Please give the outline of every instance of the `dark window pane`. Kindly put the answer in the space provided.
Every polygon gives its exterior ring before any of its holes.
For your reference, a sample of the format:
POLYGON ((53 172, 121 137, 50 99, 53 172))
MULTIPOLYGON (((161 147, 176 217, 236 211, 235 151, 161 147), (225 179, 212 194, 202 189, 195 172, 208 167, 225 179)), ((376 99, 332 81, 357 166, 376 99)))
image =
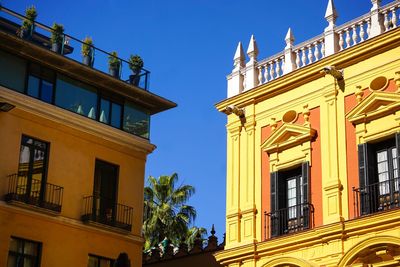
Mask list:
POLYGON ((121 105, 114 103, 112 103, 112 110, 111 125, 115 127, 120 128, 121 126, 121 113, 122 109, 121 105))
POLYGON ((39 93, 40 79, 34 76, 32 76, 30 75, 28 79, 28 83, 27 94, 30 96, 34 96, 32 97, 38 98, 39 97, 39 93))
POLYGON ((56 105, 69 110, 88 117, 96 120, 97 100, 97 94, 96 90, 86 85, 73 80, 64 76, 60 75, 57 80, 56 89, 55 103, 56 105))
POLYGON ((147 138, 149 137, 149 122, 150 116, 146 113, 140 110, 133 105, 129 103, 127 103, 124 107, 123 130, 134 134, 142 137, 147 138))
POLYGON ((48 103, 52 103, 53 93, 53 84, 49 82, 43 80, 42 82, 41 95, 41 99, 46 102, 48 103))
POLYGON ((99 121, 104 123, 109 124, 110 120, 110 101, 103 99, 101 99, 100 108, 100 114, 99 121))
POLYGON ((0 51, 0 84, 6 87, 20 92, 24 92, 25 84, 26 61, 22 59, 5 52, 0 51))

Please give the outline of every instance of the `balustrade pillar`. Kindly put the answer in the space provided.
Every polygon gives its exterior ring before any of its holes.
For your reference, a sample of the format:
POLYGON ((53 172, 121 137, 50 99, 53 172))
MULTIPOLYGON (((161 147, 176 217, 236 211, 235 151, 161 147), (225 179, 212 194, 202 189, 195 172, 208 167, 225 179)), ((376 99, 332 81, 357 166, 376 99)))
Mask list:
POLYGON ((384 32, 384 25, 383 16, 380 12, 381 0, 371 0, 372 5, 373 5, 370 12, 371 26, 368 38, 371 38, 376 36, 384 32))

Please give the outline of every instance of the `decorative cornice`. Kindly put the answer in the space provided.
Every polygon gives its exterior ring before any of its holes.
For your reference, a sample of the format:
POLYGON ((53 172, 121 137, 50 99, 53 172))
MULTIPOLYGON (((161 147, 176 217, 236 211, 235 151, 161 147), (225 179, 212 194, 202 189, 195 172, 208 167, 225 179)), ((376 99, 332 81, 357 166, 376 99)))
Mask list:
POLYGON ((349 112, 346 116, 347 119, 355 125, 368 122, 375 119, 383 117, 389 114, 392 114, 399 110, 400 110, 400 94, 396 93, 389 92, 373 91, 370 95, 363 100, 349 112))
POLYGON ((115 129, 109 126, 55 106, 25 95, 0 86, 0 101, 4 101, 12 104, 16 106, 16 109, 11 111, 11 114, 21 112, 21 111, 36 115, 41 118, 63 125, 80 132, 86 133, 104 140, 106 140, 123 147, 147 154, 151 153, 156 148, 148 140, 138 137, 118 129, 115 129))
POLYGON ((261 145, 261 149, 267 152, 267 153, 271 153, 284 150, 288 148, 293 147, 308 141, 312 140, 316 134, 316 130, 306 126, 301 125, 284 123, 278 129, 274 131, 268 139, 261 145))
POLYGON ((60 224, 64 225, 68 227, 75 228, 85 231, 96 233, 96 234, 101 233, 112 237, 131 242, 141 245, 144 243, 144 238, 138 235, 135 235, 130 232, 119 233, 117 232, 107 230, 84 224, 82 221, 62 216, 55 216, 40 212, 8 204, 5 202, 0 200, 0 209, 7 212, 11 212, 35 218, 53 223, 60 224))

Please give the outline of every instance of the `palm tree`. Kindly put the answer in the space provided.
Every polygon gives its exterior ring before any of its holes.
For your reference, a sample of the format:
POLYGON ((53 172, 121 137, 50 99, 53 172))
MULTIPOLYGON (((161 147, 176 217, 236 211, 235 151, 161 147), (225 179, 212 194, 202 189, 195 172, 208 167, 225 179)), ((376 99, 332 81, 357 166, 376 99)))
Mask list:
POLYGON ((144 188, 144 215, 143 232, 145 239, 145 250, 157 245, 165 238, 169 239, 172 243, 177 245, 182 240, 186 240, 186 236, 189 230, 189 227, 196 218, 196 211, 194 207, 185 204, 188 200, 195 192, 195 187, 188 185, 181 185, 177 187, 178 175, 175 173, 169 176, 161 176, 157 178, 150 176, 148 180, 150 185, 144 188))

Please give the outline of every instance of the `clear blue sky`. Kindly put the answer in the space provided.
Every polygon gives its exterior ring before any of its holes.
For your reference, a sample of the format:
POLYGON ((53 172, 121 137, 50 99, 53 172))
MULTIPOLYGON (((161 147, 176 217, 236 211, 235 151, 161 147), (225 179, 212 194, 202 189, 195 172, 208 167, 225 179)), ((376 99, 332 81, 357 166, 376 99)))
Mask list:
MULTIPOLYGON (((251 34, 255 34, 260 51, 259 60, 282 51, 285 45, 284 40, 288 27, 292 28, 297 44, 322 33, 327 24, 324 18, 325 11, 328 0, 302 0, 280 1, 258 0, 117 0, 71 0, 67 1, 33 0, 1 0, 1 4, 20 13, 24 12, 26 6, 34 4, 39 12, 38 21, 50 26, 54 21, 63 24, 67 34, 82 39, 87 35, 93 37, 95 45, 107 51, 117 50, 122 58, 126 58, 133 53, 139 53, 145 61, 145 67, 151 71, 150 91, 177 102, 179 107, 151 117, 151 142, 159 147, 148 157, 146 176, 157 176, 177 172, 182 182, 196 187, 196 194, 189 203, 197 208, 198 216, 195 224, 209 229, 214 222, 220 242, 225 228, 226 131, 226 116, 215 111, 214 104, 226 97, 226 76, 232 69, 232 60, 238 41, 242 41, 246 50, 251 34)), ((334 0, 339 16, 337 24, 340 25, 369 11, 371 5, 370 0, 334 0)), ((386 0, 384 4, 392 1, 386 0)))

